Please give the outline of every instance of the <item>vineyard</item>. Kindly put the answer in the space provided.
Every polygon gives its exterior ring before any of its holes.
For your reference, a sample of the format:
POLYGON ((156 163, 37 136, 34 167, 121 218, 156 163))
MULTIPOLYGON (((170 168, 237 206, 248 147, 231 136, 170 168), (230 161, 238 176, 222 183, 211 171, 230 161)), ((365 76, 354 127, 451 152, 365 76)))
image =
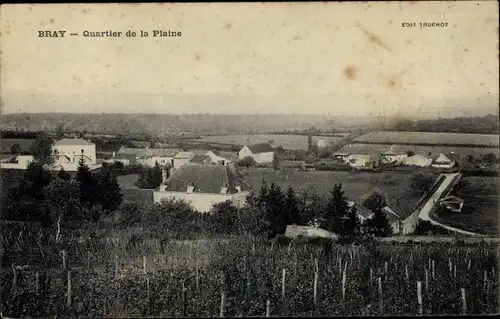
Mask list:
POLYGON ((30 244, 27 237, 22 240, 18 238, 3 256, 2 285, 2 315, 10 317, 36 317, 63 316, 108 317, 151 316, 172 317, 201 316, 331 316, 354 315, 485 314, 498 312, 498 246, 482 244, 476 246, 367 244, 367 246, 345 246, 328 243, 316 244, 303 242, 255 241, 250 238, 233 238, 225 240, 175 241, 170 242, 98 239, 78 240, 66 240, 66 245, 54 245, 49 248, 30 244))

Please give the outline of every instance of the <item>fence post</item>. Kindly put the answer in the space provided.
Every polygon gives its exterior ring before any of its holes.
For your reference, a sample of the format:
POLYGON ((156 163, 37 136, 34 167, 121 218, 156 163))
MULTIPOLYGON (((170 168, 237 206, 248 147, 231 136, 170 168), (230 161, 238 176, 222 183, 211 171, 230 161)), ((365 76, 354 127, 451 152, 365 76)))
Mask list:
POLYGON ((373 271, 371 267, 370 268, 370 286, 373 282, 373 271))
POLYGON ((118 261, 118 257, 119 256, 115 255, 115 278, 118 278, 119 274, 118 261))
POLYGON ((187 317, 187 288, 185 287, 184 280, 182 283, 182 293, 183 311, 183 316, 186 317, 187 317))
POLYGON ((71 296, 72 292, 71 279, 71 272, 69 269, 67 272, 67 308, 70 308, 71 304, 71 296))
POLYGON ((282 299, 284 302, 285 298, 285 286, 286 274, 286 270, 284 267, 282 270, 282 299))
POLYGON ((428 295, 428 271, 429 270, 425 269, 425 285, 426 295, 428 295))
POLYGON ((15 286, 17 285, 17 272, 15 268, 15 266, 16 265, 12 264, 13 280, 12 285, 15 286))
POLYGON ((378 283, 379 301, 379 311, 381 315, 383 312, 383 299, 382 282, 381 277, 378 277, 378 283))
POLYGON ((432 278, 434 281, 435 277, 435 262, 436 261, 432 260, 432 278))
POLYGON ((150 281, 149 277, 146 278, 147 294, 148 311, 148 314, 151 314, 151 294, 150 285, 150 281))
POLYGON ((143 270, 144 274, 147 274, 146 262, 146 258, 147 257, 143 256, 143 270))
POLYGON ((421 281, 418 281, 417 284, 417 295, 418 299, 419 313, 421 316, 423 313, 422 296, 421 285, 421 281))
POLYGON ((467 314, 467 310, 466 293, 465 288, 461 288, 461 292, 462 306, 462 314, 467 314))
POLYGON ((319 273, 315 272, 314 277, 313 291, 313 295, 314 307, 318 306, 317 305, 317 288, 318 278, 318 274, 319 273))
POLYGON ((346 270, 345 267, 342 275, 342 297, 343 307, 345 307, 345 297, 346 285, 345 287, 346 281, 346 270))
POLYGON ((270 301, 269 298, 266 302, 266 317, 270 317, 271 310, 270 307, 270 301))
POLYGON ((222 319, 225 315, 226 300, 226 296, 224 291, 221 291, 221 297, 220 312, 220 316, 222 319))
POLYGON ((66 269, 66 251, 64 250, 62 250, 62 257, 63 269, 66 269))
POLYGON ((35 275, 35 289, 37 296, 39 293, 39 272, 37 271, 35 275))

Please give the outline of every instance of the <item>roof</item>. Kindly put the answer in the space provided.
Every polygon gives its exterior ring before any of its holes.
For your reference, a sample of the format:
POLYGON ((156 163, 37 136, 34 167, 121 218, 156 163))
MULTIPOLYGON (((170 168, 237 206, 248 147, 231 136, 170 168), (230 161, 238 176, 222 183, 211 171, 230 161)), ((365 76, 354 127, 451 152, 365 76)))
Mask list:
POLYGON ((198 155, 196 153, 190 161, 190 163, 193 163, 205 165, 207 163, 211 164, 212 162, 210 156, 204 155, 198 155))
POLYGON ((452 161, 457 162, 458 162, 460 161, 460 157, 456 154, 452 152, 450 153, 445 153, 446 157, 452 161))
POLYGON ((273 152, 274 150, 274 149, 271 144, 267 143, 258 143, 260 144, 256 144, 246 145, 250 150, 253 154, 258 153, 273 152))
POLYGON ((348 205, 350 207, 355 207, 356 209, 357 214, 365 218, 369 218, 372 214, 372 211, 361 205, 356 202, 351 201, 348 205))
POLYGON ((410 161, 408 160, 419 159, 423 159, 432 160, 432 156, 430 156, 426 154, 417 154, 410 156, 405 159, 405 160, 410 161))
POLYGON ((388 206, 387 206, 382 209, 382 210, 385 214, 388 220, 389 224, 393 224, 395 222, 401 220, 401 217, 396 213, 388 206))
POLYGON ((131 154, 119 154, 115 155, 116 156, 109 158, 112 159, 128 159, 130 160, 135 159, 135 155, 131 154))
POLYGON ((133 155, 139 157, 145 157, 143 156, 150 157, 154 156, 167 157, 173 157, 178 153, 182 151, 182 149, 170 148, 132 148, 122 147, 118 152, 118 154, 122 154, 133 155))
POLYGON ((464 200, 454 195, 448 195, 450 196, 446 196, 446 197, 441 199, 442 202, 447 202, 452 201, 462 203, 464 202, 464 200))
POLYGON ((186 159, 191 157, 195 155, 195 153, 191 151, 182 151, 178 153, 174 156, 174 158, 179 159, 186 159))
POLYGON ((238 154, 236 152, 220 151, 215 155, 217 155, 223 158, 234 161, 238 159, 238 154))
POLYGON ((227 193, 230 194, 238 193, 236 186, 240 186, 242 191, 246 191, 250 190, 250 186, 247 184, 226 166, 218 165, 198 165, 189 163, 180 167, 167 179, 166 184, 167 186, 166 191, 186 192, 188 186, 193 184, 194 188, 193 192, 198 193, 220 193, 221 188, 224 184, 228 188, 227 193))
POLYGON ((65 138, 55 142, 56 145, 95 145, 95 144, 86 140, 82 139, 67 139, 65 138))
POLYGON ((400 147, 396 145, 392 145, 388 151, 382 152, 382 154, 387 155, 396 155, 405 154, 408 152, 406 151, 405 151, 400 147))
POLYGON ((351 144, 343 147, 341 149, 334 153, 334 155, 358 154, 368 155, 373 154, 379 153, 380 152, 372 147, 373 146, 367 145, 355 144, 351 144))

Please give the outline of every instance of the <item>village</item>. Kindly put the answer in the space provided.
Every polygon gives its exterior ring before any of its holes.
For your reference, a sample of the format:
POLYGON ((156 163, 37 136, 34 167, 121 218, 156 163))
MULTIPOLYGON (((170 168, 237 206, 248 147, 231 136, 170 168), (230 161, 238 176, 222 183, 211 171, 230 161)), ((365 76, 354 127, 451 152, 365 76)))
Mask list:
MULTIPOLYGON (((98 171, 105 165, 120 165, 124 167, 134 167, 153 168, 158 165, 162 169, 161 184, 149 189, 137 185, 137 174, 117 176, 125 199, 132 201, 142 201, 158 203, 165 199, 182 199, 198 212, 209 212, 218 204, 229 201, 237 207, 245 207, 245 199, 252 189, 257 190, 263 181, 275 182, 284 189, 293 183, 289 180, 302 174, 309 176, 331 173, 330 185, 322 188, 326 192, 337 182, 342 182, 348 191, 349 207, 355 207, 360 220, 365 221, 373 216, 372 211, 363 204, 370 193, 381 190, 387 199, 383 210, 392 228, 393 235, 413 235, 420 221, 425 221, 456 234, 471 235, 481 235, 471 231, 443 223, 442 219, 433 220, 431 212, 439 209, 458 214, 462 211, 465 200, 454 194, 454 188, 461 180, 464 164, 470 157, 457 155, 453 152, 428 152, 415 153, 415 147, 407 145, 375 145, 356 143, 346 139, 343 146, 321 158, 301 160, 290 160, 286 149, 271 140, 267 143, 247 144, 242 146, 238 152, 228 150, 164 148, 145 141, 136 141, 133 147, 121 146, 105 158, 100 158, 95 144, 89 139, 70 136, 56 140, 53 147, 56 158, 54 169, 69 172, 76 172, 80 163, 87 165, 91 171, 98 171), (419 172, 428 172, 433 179, 430 187, 419 191, 409 190, 409 178, 400 179, 397 186, 400 190, 394 191, 382 182, 378 185, 364 182, 366 176, 379 175, 386 171, 386 179, 392 176, 410 176, 419 172), (338 175, 351 175, 350 181, 338 175), (258 182, 256 176, 263 177, 258 182), (353 188, 351 184, 360 184, 353 188)), ((0 167, 4 170, 24 170, 34 158, 26 152, 21 152, 18 145, 8 139, 3 139, 4 151, 11 154, 4 154, 0 167), (14 155, 14 151, 25 155, 14 155)), ((307 225, 289 225, 287 234, 320 234, 317 221, 311 219, 307 225)), ((309 133, 308 138, 309 148, 318 153, 328 148, 329 143, 320 137, 314 141, 309 133)), ((478 167, 498 165, 498 158, 493 154, 488 154, 478 167)))

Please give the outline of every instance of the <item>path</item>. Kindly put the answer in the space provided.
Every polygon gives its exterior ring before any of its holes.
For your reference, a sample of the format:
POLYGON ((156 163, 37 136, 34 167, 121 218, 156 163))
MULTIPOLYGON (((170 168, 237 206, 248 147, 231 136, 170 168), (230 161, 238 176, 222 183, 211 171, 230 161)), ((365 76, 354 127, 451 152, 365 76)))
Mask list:
POLYGON ((450 173, 448 174, 443 174, 446 178, 436 190, 430 197, 420 211, 419 218, 423 220, 428 221, 433 224, 449 230, 455 232, 467 235, 478 236, 483 236, 483 235, 467 231, 440 223, 430 218, 430 213, 435 205, 444 194, 443 193, 447 188, 460 173, 450 173))

